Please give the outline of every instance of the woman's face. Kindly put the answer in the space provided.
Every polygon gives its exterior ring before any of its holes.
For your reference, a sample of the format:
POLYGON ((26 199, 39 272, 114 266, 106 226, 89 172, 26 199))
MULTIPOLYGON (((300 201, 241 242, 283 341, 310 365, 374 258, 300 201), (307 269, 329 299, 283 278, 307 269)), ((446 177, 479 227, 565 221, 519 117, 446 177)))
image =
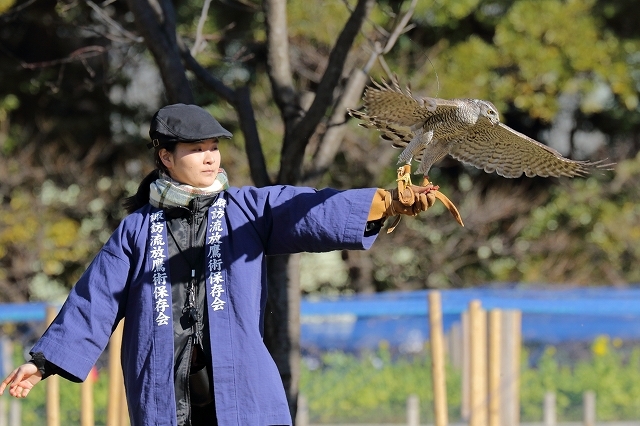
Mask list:
POLYGON ((215 138, 202 141, 190 143, 178 143, 173 153, 163 148, 159 151, 159 157, 168 170, 171 178, 183 184, 187 184, 199 188, 205 188, 211 186, 214 182, 217 176, 220 165, 221 157, 218 148, 218 140, 215 138))

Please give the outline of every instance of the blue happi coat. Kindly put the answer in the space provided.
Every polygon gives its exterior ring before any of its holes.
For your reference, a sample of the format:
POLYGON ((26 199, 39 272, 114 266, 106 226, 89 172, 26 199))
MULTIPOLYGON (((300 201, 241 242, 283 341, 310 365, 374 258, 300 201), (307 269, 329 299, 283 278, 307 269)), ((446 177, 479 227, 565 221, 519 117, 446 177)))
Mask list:
MULTIPOLYGON (((207 300, 217 418, 220 425, 258 426, 291 424, 289 409, 279 373, 262 340, 262 325, 266 300, 266 255, 369 248, 377 235, 365 236, 365 225, 375 189, 361 189, 344 191, 279 186, 263 188, 244 187, 225 190, 209 211, 206 247, 207 300)), ((171 312, 171 294, 167 268, 166 230, 162 211, 147 205, 124 219, 72 290, 58 316, 31 351, 44 353, 45 357, 75 379, 84 380, 106 346, 112 332, 120 320, 125 318, 122 348, 122 363, 130 417, 132 426, 176 425, 173 368, 173 338, 171 312)))

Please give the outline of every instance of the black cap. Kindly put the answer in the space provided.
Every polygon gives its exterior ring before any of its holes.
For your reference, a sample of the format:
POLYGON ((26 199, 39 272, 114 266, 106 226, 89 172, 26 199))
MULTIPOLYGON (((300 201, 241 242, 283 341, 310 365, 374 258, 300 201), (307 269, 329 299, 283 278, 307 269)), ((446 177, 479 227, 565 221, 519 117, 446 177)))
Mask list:
POLYGON ((163 107, 155 113, 152 119, 149 134, 152 141, 146 145, 149 149, 160 146, 165 143, 180 142, 193 142, 215 138, 231 138, 232 134, 227 130, 205 110, 197 105, 175 104, 163 107))

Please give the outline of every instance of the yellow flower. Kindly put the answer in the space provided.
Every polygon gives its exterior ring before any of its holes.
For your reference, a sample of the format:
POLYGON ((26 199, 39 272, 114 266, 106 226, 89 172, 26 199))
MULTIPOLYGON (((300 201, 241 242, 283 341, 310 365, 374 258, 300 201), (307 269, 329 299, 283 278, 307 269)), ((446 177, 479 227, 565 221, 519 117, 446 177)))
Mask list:
POLYGON ((609 336, 606 335, 602 335, 595 338, 592 347, 592 351, 595 356, 603 356, 607 354, 609 347, 609 336))

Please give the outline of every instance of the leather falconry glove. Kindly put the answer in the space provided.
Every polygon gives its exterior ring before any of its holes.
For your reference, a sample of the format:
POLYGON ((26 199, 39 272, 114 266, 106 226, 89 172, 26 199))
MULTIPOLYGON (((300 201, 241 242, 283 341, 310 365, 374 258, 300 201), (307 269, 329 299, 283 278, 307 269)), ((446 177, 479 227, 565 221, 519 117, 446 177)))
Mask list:
POLYGON ((439 187, 431 184, 426 176, 422 186, 410 185, 410 165, 406 165, 398 169, 397 189, 390 190, 378 189, 373 199, 368 221, 378 220, 392 216, 396 216, 395 220, 388 229, 386 233, 392 233, 403 215, 415 216, 420 212, 426 210, 434 204, 436 199, 440 200, 450 212, 460 225, 464 226, 460 215, 454 204, 443 194, 439 191, 439 187))
POLYGON ((373 198, 370 210, 368 217, 368 221, 372 221, 389 218, 387 217, 402 215, 415 216, 421 212, 425 211, 435 203, 436 198, 433 192, 434 186, 421 187, 412 185, 406 188, 401 192, 397 189, 386 190, 378 188, 373 198))

